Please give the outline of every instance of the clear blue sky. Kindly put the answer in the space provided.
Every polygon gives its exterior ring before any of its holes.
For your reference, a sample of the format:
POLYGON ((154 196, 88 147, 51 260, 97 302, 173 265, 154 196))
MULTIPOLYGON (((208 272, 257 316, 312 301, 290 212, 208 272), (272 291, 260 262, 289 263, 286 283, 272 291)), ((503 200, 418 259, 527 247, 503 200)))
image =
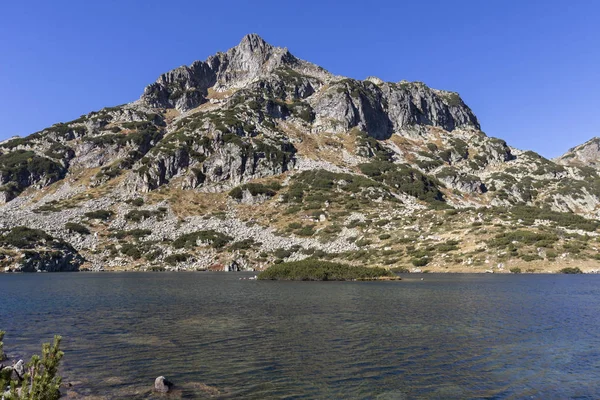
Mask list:
POLYGON ((137 99, 146 85, 168 70, 232 47, 247 33, 256 32, 272 44, 287 47, 297 56, 320 65, 334 73, 360 79, 373 75, 388 81, 419 80, 435 88, 457 91, 476 113, 485 133, 502 138, 518 148, 534 150, 548 157, 554 157, 600 133, 600 0, 532 0, 326 1, 157 1, 153 0, 51 1, 5 0, 2 4, 2 21, 0 28, 0 138, 28 134, 57 122, 71 120, 87 112, 137 99))

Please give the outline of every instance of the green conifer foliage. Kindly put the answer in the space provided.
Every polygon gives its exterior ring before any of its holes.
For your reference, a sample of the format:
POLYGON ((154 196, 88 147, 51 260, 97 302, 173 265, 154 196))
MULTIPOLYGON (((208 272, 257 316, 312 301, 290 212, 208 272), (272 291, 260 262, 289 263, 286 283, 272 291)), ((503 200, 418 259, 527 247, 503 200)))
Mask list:
MULTIPOLYGON (((60 398, 60 393, 59 389, 62 381, 61 377, 57 375, 59 363, 64 354, 60 349, 61 336, 55 336, 53 344, 45 343, 42 346, 42 358, 35 354, 26 366, 26 370, 22 381, 12 380, 10 383, 10 391, 4 395, 4 400, 56 400, 60 398)), ((0 388, 5 389, 10 378, 10 373, 4 375, 3 371, 12 371, 9 369, 5 369, 0 372, 0 388)), ((3 336, 5 332, 0 331, 0 340, 3 336)))
POLYGON ((5 334, 5 331, 0 331, 0 361, 3 361, 6 357, 3 351, 3 343, 2 341, 5 334))

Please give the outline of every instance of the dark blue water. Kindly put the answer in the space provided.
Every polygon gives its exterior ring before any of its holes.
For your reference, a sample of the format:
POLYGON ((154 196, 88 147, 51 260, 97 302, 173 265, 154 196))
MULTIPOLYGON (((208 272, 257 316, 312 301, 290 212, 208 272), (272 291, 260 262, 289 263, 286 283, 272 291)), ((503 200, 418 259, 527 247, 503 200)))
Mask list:
POLYGON ((214 398, 282 398, 467 399, 600 399, 600 276, 532 275, 423 275, 424 282, 412 275, 400 282, 364 282, 324 283, 242 281, 238 273, 58 273, 54 274, 0 275, 0 329, 6 330, 5 349, 13 356, 27 356, 40 350, 40 344, 56 334, 63 335, 64 360, 62 373, 66 381, 74 382, 73 395, 112 399, 153 397, 148 391, 157 375, 165 375, 176 383, 179 390, 169 398, 210 398, 205 385, 212 387, 214 398))

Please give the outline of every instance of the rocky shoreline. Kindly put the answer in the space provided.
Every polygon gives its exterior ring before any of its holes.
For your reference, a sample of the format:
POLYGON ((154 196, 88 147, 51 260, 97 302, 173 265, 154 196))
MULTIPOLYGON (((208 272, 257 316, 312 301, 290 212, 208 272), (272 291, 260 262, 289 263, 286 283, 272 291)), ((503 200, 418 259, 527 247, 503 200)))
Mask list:
MULTIPOLYGON (((57 400, 60 398, 98 400, 106 398, 102 396, 90 395, 85 381, 63 381, 62 377, 58 375, 58 366, 64 354, 59 348, 60 344, 60 337, 56 337, 52 346, 48 343, 43 346, 42 357, 33 356, 31 362, 27 363, 22 359, 14 358, 4 353, 3 342, 4 332, 0 330, 0 400, 21 398, 35 392, 35 399, 57 400), (14 384, 15 390, 11 389, 14 384), (33 379, 33 375, 38 377, 33 379)), ((213 386, 198 382, 188 382, 176 385, 162 375, 154 379, 154 384, 145 388, 127 387, 120 389, 118 394, 113 394, 110 398, 116 395, 120 398, 127 398, 133 396, 142 396, 147 397, 153 393, 166 394, 175 399, 201 396, 216 397, 227 393, 213 386)), ((120 378, 116 377, 110 383, 120 382, 120 378)))
MULTIPOLYGON (((546 264, 532 265, 528 263, 521 263, 509 268, 502 268, 470 267, 466 268, 460 265, 426 268, 404 268, 396 273, 417 275, 426 274, 512 274, 516 273, 521 274, 559 274, 563 268, 579 268, 583 274, 600 274, 600 264, 595 262, 589 263, 583 263, 571 263, 553 266, 555 268, 551 268, 546 264)), ((101 273, 167 273, 171 272, 184 273, 210 273, 233 272, 260 272, 260 270, 252 269, 226 271, 222 270, 196 269, 188 269, 167 266, 163 268, 146 269, 136 268, 102 269, 92 270, 84 268, 72 271, 58 271, 62 272, 101 273)), ((50 272, 45 270, 33 271, 5 270, 0 273, 16 274, 38 272, 50 272)), ((388 278, 381 278, 381 280, 388 280, 388 278)))

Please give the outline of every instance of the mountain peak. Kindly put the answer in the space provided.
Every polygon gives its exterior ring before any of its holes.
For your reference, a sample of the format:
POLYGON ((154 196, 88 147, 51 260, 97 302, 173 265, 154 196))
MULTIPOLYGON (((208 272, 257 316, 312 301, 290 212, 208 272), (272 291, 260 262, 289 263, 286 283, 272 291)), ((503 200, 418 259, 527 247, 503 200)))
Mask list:
POLYGON ((258 34, 252 33, 243 37, 240 43, 236 46, 228 50, 222 57, 222 66, 227 68, 228 71, 222 70, 221 76, 226 78, 227 82, 219 82, 222 84, 232 83, 232 80, 245 82, 266 74, 284 64, 291 64, 296 60, 287 49, 273 46, 268 43, 261 37, 258 34))
POLYGON ((269 44, 257 34, 252 33, 243 37, 239 44, 224 53, 218 53, 210 57, 205 61, 196 61, 189 66, 183 66, 170 71, 160 76, 156 82, 146 87, 141 101, 152 107, 174 108, 185 111, 195 107, 205 102, 209 87, 219 91, 242 87, 262 77, 266 76, 282 66, 293 66, 299 61, 285 48, 275 47, 269 44))
POLYGON ((287 52, 287 50, 275 47, 266 42, 264 39, 257 34, 252 33, 243 37, 239 44, 226 52, 232 60, 240 57, 241 54, 243 59, 254 59, 259 62, 263 62, 271 57, 275 53, 280 53, 287 52))
POLYGON ((272 49, 273 46, 266 42, 262 37, 255 33, 251 33, 244 36, 236 48, 243 49, 247 49, 252 52, 257 51, 255 50, 272 49))

